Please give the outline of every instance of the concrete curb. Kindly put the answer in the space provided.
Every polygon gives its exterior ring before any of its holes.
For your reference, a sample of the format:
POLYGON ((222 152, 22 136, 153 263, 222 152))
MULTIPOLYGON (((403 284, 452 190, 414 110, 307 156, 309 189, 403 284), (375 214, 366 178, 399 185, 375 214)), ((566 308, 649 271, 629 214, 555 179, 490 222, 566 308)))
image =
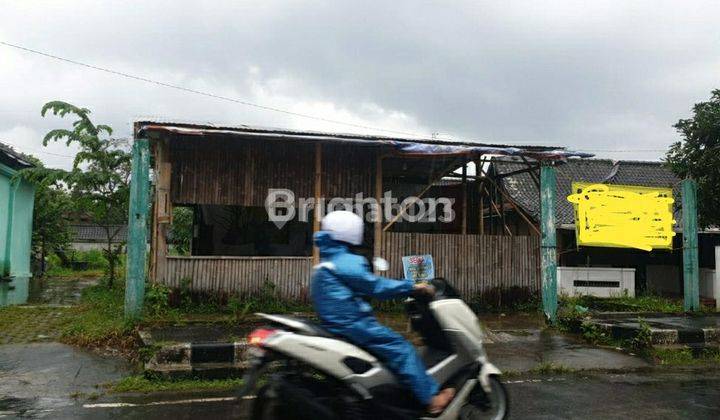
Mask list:
MULTIPOLYGON (((672 329, 664 328, 656 328, 651 326, 650 329, 652 340, 652 344, 660 345, 714 343, 720 341, 720 329, 710 328, 676 328, 672 329)), ((619 325, 613 322, 605 322, 608 320, 595 320, 594 324, 608 333, 615 339, 632 339, 640 328, 628 325, 619 325)))
POLYGON ((186 376, 213 377, 228 376, 228 374, 241 373, 247 366, 245 355, 248 344, 245 340, 231 343, 182 343, 169 345, 161 347, 145 365, 145 370, 150 373, 169 377, 186 376))

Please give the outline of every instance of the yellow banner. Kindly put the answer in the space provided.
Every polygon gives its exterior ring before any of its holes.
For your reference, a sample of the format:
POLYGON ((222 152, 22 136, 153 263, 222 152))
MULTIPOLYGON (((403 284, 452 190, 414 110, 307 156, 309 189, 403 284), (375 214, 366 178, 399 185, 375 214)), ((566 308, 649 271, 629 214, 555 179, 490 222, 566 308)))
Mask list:
POLYGON ((575 211, 576 236, 578 245, 605 247, 617 247, 636 248, 648 251, 655 249, 671 249, 672 245, 674 219, 672 209, 673 200, 672 189, 637 186, 598 184, 579 182, 572 182, 573 193, 566 198, 573 204, 575 211))

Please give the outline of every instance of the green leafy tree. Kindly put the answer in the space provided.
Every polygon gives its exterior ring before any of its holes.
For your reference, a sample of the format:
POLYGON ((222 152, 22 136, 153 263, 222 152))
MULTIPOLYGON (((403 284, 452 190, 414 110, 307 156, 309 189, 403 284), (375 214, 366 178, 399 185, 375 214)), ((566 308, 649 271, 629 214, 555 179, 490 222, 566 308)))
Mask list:
POLYGON ((193 227, 193 220, 194 214, 192 208, 188 207, 175 207, 173 210, 173 221, 170 230, 171 241, 174 246, 174 250, 179 255, 189 255, 190 251, 193 227))
POLYGON ((709 101, 697 103, 693 108, 693 116, 688 119, 681 119, 674 126, 682 136, 682 140, 672 144, 666 155, 666 162, 674 173, 682 178, 690 177, 696 180, 698 184, 698 213, 700 226, 720 225, 720 90, 714 90, 709 101))
POLYGON ((45 146, 52 141, 64 141, 68 146, 75 143, 79 148, 70 171, 55 169, 45 169, 35 172, 35 177, 44 177, 50 181, 64 183, 69 189, 73 203, 78 212, 87 216, 95 223, 103 228, 105 235, 105 248, 103 252, 108 262, 108 285, 112 287, 116 278, 120 255, 123 250, 123 243, 117 243, 115 239, 121 230, 118 226, 127 224, 131 154, 122 148, 120 142, 111 138, 112 130, 108 125, 95 125, 90 118, 90 110, 60 101, 52 101, 44 104, 41 113, 44 117, 48 111, 61 117, 70 115, 76 118, 72 125, 72 129, 55 129, 47 133, 43 142, 45 146))
POLYGON ((46 257, 52 252, 56 253, 61 259, 66 260, 66 251, 71 239, 67 216, 72 210, 72 202, 65 186, 52 175, 52 171, 48 171, 40 160, 32 156, 24 155, 27 160, 32 163, 33 167, 20 171, 19 176, 33 183, 35 188, 32 240, 33 255, 40 260, 40 275, 44 275, 46 270, 46 257))

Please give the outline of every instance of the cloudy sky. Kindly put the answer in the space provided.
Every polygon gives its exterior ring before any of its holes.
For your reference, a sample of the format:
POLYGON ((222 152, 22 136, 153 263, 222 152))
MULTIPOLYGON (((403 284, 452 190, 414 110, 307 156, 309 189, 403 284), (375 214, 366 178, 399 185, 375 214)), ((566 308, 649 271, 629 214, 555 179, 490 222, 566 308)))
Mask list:
MULTIPOLYGON (((658 159, 677 136, 671 124, 690 114, 691 105, 709 97, 711 89, 720 87, 720 2, 716 1, 434 1, 117 1, 44 1, 0 0, 0 41, 183 87, 322 118, 381 129, 499 143, 560 145, 615 159, 658 159)), ((40 107, 48 100, 60 99, 92 109, 97 121, 112 124, 118 137, 130 136, 132 121, 146 117, 224 124, 242 124, 348 132, 392 133, 262 110, 100 72, 0 45, 0 139, 44 160, 49 166, 68 166, 72 152, 59 143, 43 149, 40 141, 46 131, 70 122, 40 116, 40 107)))

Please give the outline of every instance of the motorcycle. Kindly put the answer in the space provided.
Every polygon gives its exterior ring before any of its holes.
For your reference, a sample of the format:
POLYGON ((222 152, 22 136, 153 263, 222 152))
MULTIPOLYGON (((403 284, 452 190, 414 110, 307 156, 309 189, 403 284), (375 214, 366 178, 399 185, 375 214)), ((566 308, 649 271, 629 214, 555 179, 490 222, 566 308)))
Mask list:
POLYGON ((437 278, 430 281, 435 290, 435 294, 415 293, 404 302, 412 329, 421 337, 423 346, 416 347, 430 374, 443 387, 454 387, 457 394, 442 413, 435 416, 428 414, 408 390, 399 384, 392 373, 372 354, 326 331, 315 323, 296 317, 257 313, 270 325, 253 331, 248 338, 249 363, 240 397, 250 395, 262 377, 268 378, 257 393, 252 408, 252 418, 258 419, 503 419, 508 416, 509 402, 506 390, 500 379, 501 371, 489 362, 483 347, 483 335, 478 318, 459 296, 458 292, 444 279, 437 278))

